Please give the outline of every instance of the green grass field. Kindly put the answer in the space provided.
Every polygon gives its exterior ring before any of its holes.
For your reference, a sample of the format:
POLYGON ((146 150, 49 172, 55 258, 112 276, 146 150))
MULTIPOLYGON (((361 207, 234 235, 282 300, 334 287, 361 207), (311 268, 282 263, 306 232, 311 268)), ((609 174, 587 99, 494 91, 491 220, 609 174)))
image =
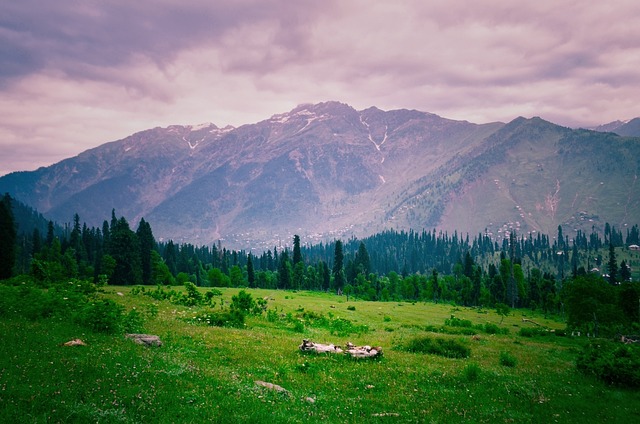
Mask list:
MULTIPOLYGON (((346 301, 346 297, 320 293, 247 290, 255 299, 267 299, 269 315, 249 316, 243 329, 213 327, 197 323, 197 317, 206 307, 185 307, 133 293, 129 287, 105 287, 99 295, 141 312, 145 317, 144 332, 160 336, 164 346, 154 348, 137 345, 123 336, 90 332, 83 326, 52 318, 31 321, 8 316, 0 317, 0 421, 7 423, 205 423, 281 423, 310 422, 345 423, 380 422, 442 423, 463 422, 563 423, 640 422, 640 391, 612 387, 576 371, 575 358, 587 338, 555 335, 524 337, 518 335, 519 328, 536 326, 521 319, 527 318, 551 329, 564 330, 564 323, 517 309, 503 320, 495 311, 461 308, 444 304, 346 301), (313 355, 297 350, 303 338, 325 343, 381 346, 385 355, 379 359, 355 359, 340 355, 313 355), (450 339, 470 349, 469 358, 453 359, 437 355, 407 352, 401 348, 417 336, 450 339), (444 325, 451 316, 474 323, 473 331, 444 325), (489 334, 478 329, 488 323, 507 329, 508 334, 489 334), (286 393, 255 385, 258 380, 282 386, 286 393), (82 339, 87 346, 68 347, 61 345, 74 338, 82 339)), ((223 295, 217 296, 215 310, 228 305, 239 289, 222 289, 223 295)))

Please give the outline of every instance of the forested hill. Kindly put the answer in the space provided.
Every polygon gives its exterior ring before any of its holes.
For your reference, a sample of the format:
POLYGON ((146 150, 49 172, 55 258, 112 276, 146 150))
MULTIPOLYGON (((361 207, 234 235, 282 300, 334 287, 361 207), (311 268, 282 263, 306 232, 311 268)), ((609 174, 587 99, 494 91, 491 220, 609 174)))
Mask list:
POLYGON ((637 182, 640 166, 640 140, 608 133, 564 128, 538 118, 518 118, 508 123, 473 124, 414 110, 383 111, 373 107, 359 111, 341 103, 331 102, 301 106, 260 122, 235 128, 220 128, 215 125, 157 127, 87 151, 49 167, 0 177, 0 193, 6 192, 58 222, 67 222, 77 212, 88 225, 98 227, 113 208, 130 222, 137 222, 143 217, 152 224, 157 238, 205 245, 221 240, 230 248, 267 250, 299 234, 305 244, 336 239, 362 238, 393 228, 406 231, 436 228, 450 233, 488 234, 499 241, 509 232, 554 234, 559 224, 571 231, 591 232, 593 226, 601 233, 606 221, 621 229, 633 224, 640 208, 640 186, 637 182))

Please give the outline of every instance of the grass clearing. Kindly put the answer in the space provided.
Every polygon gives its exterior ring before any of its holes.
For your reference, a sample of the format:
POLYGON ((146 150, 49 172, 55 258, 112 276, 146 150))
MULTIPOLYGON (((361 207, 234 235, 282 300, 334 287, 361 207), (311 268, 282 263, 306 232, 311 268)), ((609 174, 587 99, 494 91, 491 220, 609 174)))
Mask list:
MULTIPOLYGON (((144 332, 159 335, 164 345, 156 349, 139 346, 119 335, 96 333, 58 318, 27 320, 5 316, 0 319, 0 413, 1 422, 97 422, 101 423, 166 422, 298 422, 321 421, 346 423, 373 422, 638 422, 640 418, 640 392, 608 385, 576 371, 575 360, 587 339, 558 336, 523 337, 517 334, 525 326, 523 311, 516 310, 503 319, 493 311, 426 303, 346 302, 346 298, 324 293, 247 290, 255 299, 265 299, 274 319, 263 316, 247 316, 244 328, 212 327, 192 320, 211 307, 187 307, 133 293, 130 287, 105 287, 100 296, 144 315, 144 332), (297 350, 303 338, 325 343, 383 346, 384 357, 374 360, 356 360, 346 356, 303 354, 297 350), (458 342, 469 348, 469 358, 452 358, 397 349, 413 339, 426 337, 458 342), (492 324, 508 330, 508 334, 455 334, 456 327, 444 325, 451 318, 470 321, 474 326, 492 324), (256 385, 255 380, 283 386, 287 394, 256 385), (88 346, 65 347, 60 344, 80 337, 88 346), (515 366, 500 365, 504 354, 515 361, 515 366), (337 322, 347 328, 339 334, 330 324, 337 322)), ((229 304, 240 289, 221 289, 214 310, 229 304)), ((526 312, 526 316, 549 328, 561 330, 565 324, 526 312)))

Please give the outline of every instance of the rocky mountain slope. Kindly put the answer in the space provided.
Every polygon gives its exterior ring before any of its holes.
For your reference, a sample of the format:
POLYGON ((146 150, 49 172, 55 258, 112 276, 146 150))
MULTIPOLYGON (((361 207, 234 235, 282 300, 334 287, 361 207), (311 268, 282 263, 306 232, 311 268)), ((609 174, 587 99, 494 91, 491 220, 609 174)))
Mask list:
POLYGON ((219 128, 214 125, 155 128, 98 147, 51 166, 31 172, 19 172, 0 177, 0 192, 7 192, 55 220, 68 223, 76 211, 87 224, 99 226, 114 210, 135 224, 142 216, 151 223, 156 237, 203 244, 223 239, 228 246, 246 248, 269 248, 281 241, 289 243, 294 232, 308 242, 337 237, 364 236, 386 228, 439 228, 474 233, 488 231, 499 237, 512 227, 522 233, 538 231, 554 234, 559 223, 590 231, 592 224, 600 227, 607 221, 619 227, 640 221, 640 186, 636 182, 640 166, 640 139, 584 130, 572 130, 535 118, 480 125, 412 110, 383 111, 375 108, 358 111, 345 104, 332 102, 301 106, 258 123, 234 128, 219 128))

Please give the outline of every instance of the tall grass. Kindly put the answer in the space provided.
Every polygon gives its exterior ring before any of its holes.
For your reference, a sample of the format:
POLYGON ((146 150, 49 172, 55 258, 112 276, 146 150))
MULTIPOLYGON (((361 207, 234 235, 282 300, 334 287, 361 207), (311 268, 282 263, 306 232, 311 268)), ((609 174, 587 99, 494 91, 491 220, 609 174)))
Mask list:
MULTIPOLYGON (((441 327, 452 314, 451 305, 357 302, 353 311, 343 297, 317 293, 247 290, 255 299, 267 299, 268 314, 247 316, 244 328, 214 327, 196 323, 192 318, 228 306, 239 290, 224 289, 215 306, 186 306, 131 293, 128 287, 107 287, 95 300, 109 300, 123 307, 123 316, 133 310, 144 311, 143 331, 161 336, 163 347, 149 349, 124 338, 123 333, 101 332, 55 314, 30 320, 21 315, 7 314, 0 316, 0 418, 1 422, 148 423, 193 422, 267 422, 286 423, 326 421, 330 423, 397 422, 638 422, 640 394, 636 391, 610 386, 576 370, 575 361, 585 341, 568 337, 520 338, 517 333, 522 324, 517 312, 506 318, 501 326, 508 334, 453 335, 426 331, 427 326, 441 327), (333 344, 381 345, 385 354, 380 360, 357 360, 341 355, 303 355, 297 348, 303 338, 333 344), (394 348, 421 336, 461 341, 470 351, 469 359, 453 359, 427 353, 414 353, 394 348), (333 332, 330 323, 339 320, 349 321, 351 327, 368 330, 343 333, 333 332), (499 365, 502 351, 518 360, 516 368, 499 365), (287 390, 286 394, 255 384, 256 380, 276 384, 287 390), (67 347, 61 343, 80 337, 87 346, 67 347), (302 332, 295 331, 288 316, 303 322, 302 332)), ((458 307, 454 315, 475 325, 499 324, 501 316, 458 307)), ((546 327, 560 329, 564 324, 536 316, 546 327)))

